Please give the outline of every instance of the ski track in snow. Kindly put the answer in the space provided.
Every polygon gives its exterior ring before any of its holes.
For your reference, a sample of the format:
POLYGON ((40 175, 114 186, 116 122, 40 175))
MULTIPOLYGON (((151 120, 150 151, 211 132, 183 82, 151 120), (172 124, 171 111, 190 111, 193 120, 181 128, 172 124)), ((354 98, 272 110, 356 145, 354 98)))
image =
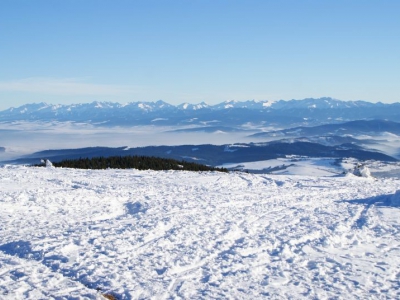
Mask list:
POLYGON ((390 197, 400 186, 398 179, 369 179, 352 177, 322 177, 263 175, 239 173, 198 173, 174 171, 101 170, 103 171, 5 166, 0 171, 0 299, 102 299, 101 294, 110 293, 121 299, 391 299, 400 298, 400 208, 390 205, 390 197))

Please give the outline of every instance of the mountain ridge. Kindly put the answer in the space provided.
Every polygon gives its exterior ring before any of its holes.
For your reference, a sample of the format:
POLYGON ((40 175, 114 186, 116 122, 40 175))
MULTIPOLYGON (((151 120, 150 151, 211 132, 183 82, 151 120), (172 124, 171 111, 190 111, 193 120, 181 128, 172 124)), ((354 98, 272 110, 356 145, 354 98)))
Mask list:
POLYGON ((354 101, 347 101, 339 100, 328 97, 321 98, 308 98, 300 100, 291 100, 287 101, 281 100, 273 102, 268 100, 258 101, 253 100, 243 101, 236 101, 232 100, 213 105, 209 105, 204 102, 197 104, 183 103, 179 105, 173 105, 161 100, 153 102, 132 102, 124 104, 116 102, 102 102, 96 101, 89 103, 71 104, 71 105, 39 103, 26 104, 16 108, 14 107, 0 111, 0 122, 25 121, 60 121, 85 122, 105 126, 124 125, 128 126, 135 125, 200 125, 209 122, 216 122, 220 125, 241 125, 250 121, 256 124, 289 125, 313 125, 327 123, 335 123, 360 119, 386 119, 392 121, 400 121, 400 103, 385 104, 380 102, 374 103, 360 100, 354 101))
POLYGON ((255 143, 242 143, 219 145, 204 144, 198 145, 156 146, 134 147, 136 148, 122 147, 113 148, 111 147, 91 147, 71 149, 46 150, 34 153, 6 163, 19 164, 37 164, 43 159, 50 159, 53 163, 66 159, 136 155, 141 156, 150 156, 195 162, 213 166, 217 166, 226 163, 236 163, 257 161, 280 158, 292 155, 296 155, 312 157, 321 157, 342 158, 351 157, 362 160, 398 161, 397 159, 386 154, 361 147, 357 144, 355 139, 347 140, 336 136, 337 142, 328 142, 322 144, 312 140, 280 140, 271 142, 255 143))
POLYGON ((271 131, 252 134, 250 137, 271 137, 282 136, 280 137, 289 136, 308 136, 329 135, 338 135, 347 136, 365 134, 380 134, 385 132, 397 135, 400 135, 400 123, 386 120, 355 120, 347 122, 335 124, 326 124, 308 127, 303 126, 271 131))

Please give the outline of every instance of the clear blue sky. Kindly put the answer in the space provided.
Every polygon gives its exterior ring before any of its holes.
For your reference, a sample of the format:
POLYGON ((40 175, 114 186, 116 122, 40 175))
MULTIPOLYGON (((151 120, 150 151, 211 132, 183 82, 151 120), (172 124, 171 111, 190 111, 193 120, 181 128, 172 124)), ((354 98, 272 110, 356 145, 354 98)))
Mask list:
POLYGON ((338 0, 281 0, 240 1, 202 0, 140 0, 136 1, 112 0, 2 0, 0 4, 0 109, 40 101, 63 104, 98 101, 126 102, 163 100, 173 104, 207 102, 211 104, 229 100, 271 100, 329 96, 337 99, 394 102, 400 101, 400 1, 338 0))

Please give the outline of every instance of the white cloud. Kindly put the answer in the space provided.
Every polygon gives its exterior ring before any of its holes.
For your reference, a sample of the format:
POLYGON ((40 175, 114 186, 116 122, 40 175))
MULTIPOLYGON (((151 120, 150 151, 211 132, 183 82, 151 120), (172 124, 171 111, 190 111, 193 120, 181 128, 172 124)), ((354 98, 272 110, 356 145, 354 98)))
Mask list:
POLYGON ((33 77, 35 78, 30 78, 8 81, 0 81, 0 91, 13 92, 23 92, 44 94, 57 95, 70 95, 74 96, 81 95, 122 95, 131 94, 136 91, 131 87, 119 85, 96 84, 85 82, 83 79, 69 78, 58 79, 54 78, 41 78, 33 77))

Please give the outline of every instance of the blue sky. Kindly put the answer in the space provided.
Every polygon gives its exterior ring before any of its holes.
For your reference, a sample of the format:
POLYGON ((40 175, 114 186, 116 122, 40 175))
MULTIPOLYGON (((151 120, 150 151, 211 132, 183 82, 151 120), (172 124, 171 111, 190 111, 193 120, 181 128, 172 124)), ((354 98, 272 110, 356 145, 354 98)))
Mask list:
POLYGON ((332 1, 284 0, 280 1, 190 0, 169 1, 77 0, 60 1, 50 0, 1 0, 0 8, 0 109, 35 102, 59 103, 63 104, 98 101, 126 102, 163 100, 172 104, 206 102, 211 104, 229 100, 272 100, 328 96, 344 100, 365 100, 373 102, 400 102, 400 1, 338 0, 332 1))

